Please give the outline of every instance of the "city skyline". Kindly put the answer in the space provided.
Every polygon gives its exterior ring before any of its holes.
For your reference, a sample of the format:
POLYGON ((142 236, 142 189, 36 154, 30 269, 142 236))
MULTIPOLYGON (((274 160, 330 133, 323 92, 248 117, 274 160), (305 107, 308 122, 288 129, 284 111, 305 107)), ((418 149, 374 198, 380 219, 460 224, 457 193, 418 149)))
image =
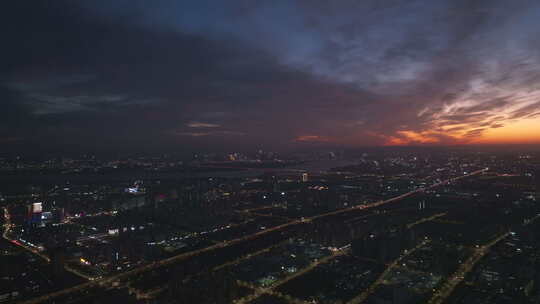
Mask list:
POLYGON ((0 64, 0 303, 35 304, 460 304, 540 304, 540 48, 540 0, 337 0, 227 0, 164 0, 6 1, 0 11, 0 26, 3 30, 0 64))

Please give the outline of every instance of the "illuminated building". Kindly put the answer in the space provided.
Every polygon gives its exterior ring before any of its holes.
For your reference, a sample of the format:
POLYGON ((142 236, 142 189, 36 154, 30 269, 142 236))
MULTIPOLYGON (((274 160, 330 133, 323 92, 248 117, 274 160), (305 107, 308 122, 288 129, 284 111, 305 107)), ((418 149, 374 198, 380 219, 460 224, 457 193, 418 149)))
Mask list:
POLYGON ((41 201, 36 203, 34 203, 27 206, 27 224, 31 225, 35 225, 36 224, 41 223, 42 217, 42 213, 43 209, 41 201))

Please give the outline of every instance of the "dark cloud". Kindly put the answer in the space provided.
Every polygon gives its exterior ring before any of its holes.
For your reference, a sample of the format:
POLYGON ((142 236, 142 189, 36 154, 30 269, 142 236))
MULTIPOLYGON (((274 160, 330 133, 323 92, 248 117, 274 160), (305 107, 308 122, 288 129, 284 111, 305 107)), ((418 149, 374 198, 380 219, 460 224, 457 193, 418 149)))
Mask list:
POLYGON ((0 136, 3 142, 17 142, 16 148, 37 145, 46 149, 100 148, 113 149, 132 149, 143 146, 155 149, 247 148, 259 145, 283 148, 309 143, 356 145, 455 143, 481 137, 487 129, 499 129, 519 119, 538 119, 540 91, 540 58, 533 47, 540 44, 540 4, 534 1, 443 1, 248 1, 236 0, 219 3, 212 1, 132 0, 75 2, 63 1, 10 1, 0 13, 0 24, 6 31, 0 74, 0 97, 2 101, 0 136))

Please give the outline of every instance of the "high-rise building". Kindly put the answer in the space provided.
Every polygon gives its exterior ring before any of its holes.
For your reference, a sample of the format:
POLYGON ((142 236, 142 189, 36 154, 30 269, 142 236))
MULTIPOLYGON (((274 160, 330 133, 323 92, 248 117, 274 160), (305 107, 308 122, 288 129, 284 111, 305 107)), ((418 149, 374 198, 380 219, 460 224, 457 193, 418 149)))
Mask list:
POLYGON ((27 220, 29 225, 33 225, 41 223, 43 207, 41 202, 36 202, 38 203, 34 203, 27 206, 28 213, 27 214, 27 220))
POLYGON ((28 210, 26 206, 21 204, 22 205, 17 205, 9 208, 10 218, 11 218, 11 222, 16 225, 22 225, 20 226, 27 224, 28 220, 28 210))
POLYGON ((52 272, 54 276, 58 277, 62 277, 66 260, 66 252, 64 248, 59 246, 51 249, 50 248, 51 268, 52 272))
POLYGON ((62 223, 64 220, 65 213, 64 212, 64 208, 56 208, 52 210, 52 212, 53 222, 58 223, 62 223))
POLYGON ((309 173, 303 173, 301 177, 302 181, 302 182, 306 183, 304 182, 308 182, 309 179, 308 174, 309 173))
POLYGON ((269 190, 267 191, 277 193, 275 192, 280 192, 279 181, 276 175, 270 173, 266 173, 264 177, 265 182, 269 190))

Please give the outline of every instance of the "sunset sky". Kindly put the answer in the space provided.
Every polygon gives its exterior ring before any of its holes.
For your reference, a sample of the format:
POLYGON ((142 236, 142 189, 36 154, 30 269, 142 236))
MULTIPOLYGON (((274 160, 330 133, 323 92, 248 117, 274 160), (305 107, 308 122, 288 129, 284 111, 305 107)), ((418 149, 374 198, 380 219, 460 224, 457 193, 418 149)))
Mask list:
POLYGON ((313 146, 361 147, 366 146, 540 143, 540 2, 531 0, 460 0, 272 1, 243 1, 107 0, 59 1, 7 1, 0 12, 0 22, 3 29, 0 77, 0 144, 12 151, 35 149, 67 151, 84 149, 167 150, 225 149, 230 150, 251 148, 288 149, 313 146))

